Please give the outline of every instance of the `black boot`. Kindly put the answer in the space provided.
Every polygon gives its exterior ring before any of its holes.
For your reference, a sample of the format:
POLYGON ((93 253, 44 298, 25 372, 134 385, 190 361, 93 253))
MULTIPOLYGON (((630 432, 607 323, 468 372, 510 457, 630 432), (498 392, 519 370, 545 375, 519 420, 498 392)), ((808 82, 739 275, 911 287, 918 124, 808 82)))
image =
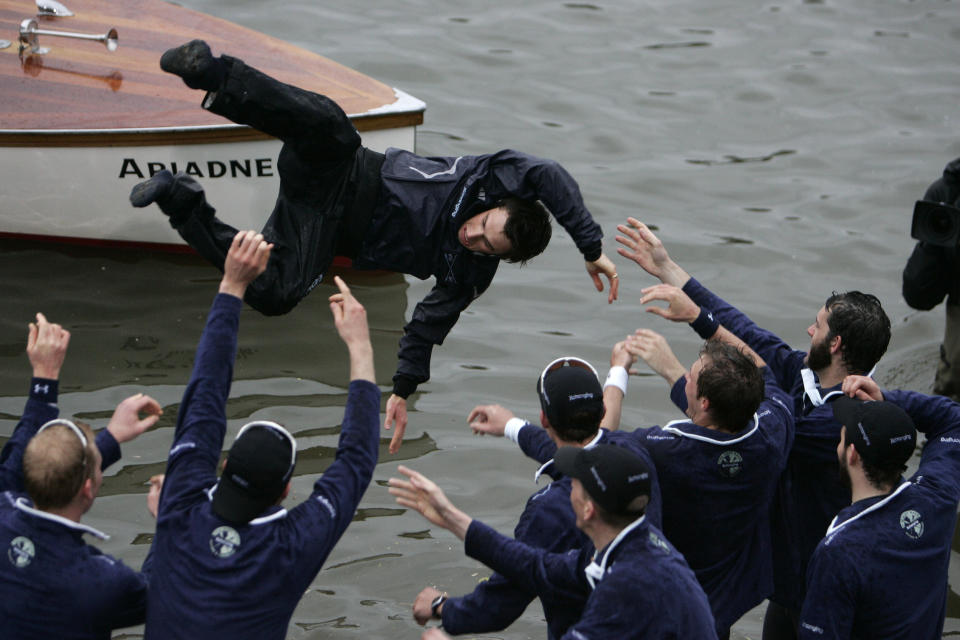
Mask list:
POLYGON ((206 202, 202 186, 190 176, 183 173, 172 174, 166 170, 162 170, 149 179, 134 186, 130 194, 130 202, 134 207, 143 208, 155 202, 164 214, 170 217, 171 224, 176 227, 182 224, 193 214, 212 215, 213 209, 206 202))
POLYGON ((166 170, 162 170, 147 180, 136 185, 132 189, 129 197, 131 204, 135 207, 142 208, 158 201, 165 200, 172 188, 174 179, 172 174, 166 170))
POLYGON ((194 89, 202 89, 208 91, 214 91, 218 89, 225 79, 227 70, 226 66, 219 57, 214 57, 207 43, 201 40, 193 40, 178 47, 167 50, 162 56, 160 62, 161 70, 180 76, 187 86, 194 89))

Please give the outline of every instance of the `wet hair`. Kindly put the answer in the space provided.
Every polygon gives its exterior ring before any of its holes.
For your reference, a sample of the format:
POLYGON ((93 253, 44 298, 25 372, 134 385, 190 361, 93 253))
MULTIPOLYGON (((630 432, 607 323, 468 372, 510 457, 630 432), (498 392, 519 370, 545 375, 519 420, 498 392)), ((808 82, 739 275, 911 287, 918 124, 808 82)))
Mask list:
POLYGON ((550 214, 544 205, 538 201, 532 201, 510 196, 500 201, 497 205, 506 209, 507 215, 503 230, 512 247, 499 257, 507 262, 524 264, 530 259, 542 253, 547 246, 551 237, 551 229, 550 214))
POLYGON ((79 438, 66 426, 52 426, 32 438, 25 449, 22 460, 24 487, 37 509, 46 510, 65 507, 74 499, 86 480, 94 478, 98 461, 94 434, 88 425, 80 422, 74 422, 85 434, 88 443, 85 451, 79 438))
POLYGON ((697 396, 707 398, 709 405, 708 411, 715 425, 728 433, 738 433, 747 427, 764 397, 765 384, 762 373, 752 358, 734 346, 714 340, 708 340, 701 350, 700 355, 705 361, 697 380, 697 396))
POLYGON ((887 349, 891 336, 891 324, 877 297, 857 291, 851 291, 842 293, 833 292, 823 305, 828 312, 827 322, 829 331, 827 338, 828 342, 836 336, 841 337, 841 359, 849 374, 866 375, 880 359, 887 349))

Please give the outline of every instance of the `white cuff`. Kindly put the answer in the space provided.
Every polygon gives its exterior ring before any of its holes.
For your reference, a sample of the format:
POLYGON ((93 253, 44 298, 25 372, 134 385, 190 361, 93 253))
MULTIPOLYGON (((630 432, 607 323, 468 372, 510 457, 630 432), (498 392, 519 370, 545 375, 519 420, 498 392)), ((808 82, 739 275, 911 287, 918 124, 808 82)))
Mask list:
POLYGON ((504 430, 504 437, 505 437, 515 443, 518 443, 519 431, 528 424, 525 420, 514 417, 507 421, 504 430))
POLYGON ((628 382, 628 373, 625 367, 619 366, 612 366, 609 371, 604 385, 604 389, 608 386, 614 386, 620 389, 626 397, 628 382))

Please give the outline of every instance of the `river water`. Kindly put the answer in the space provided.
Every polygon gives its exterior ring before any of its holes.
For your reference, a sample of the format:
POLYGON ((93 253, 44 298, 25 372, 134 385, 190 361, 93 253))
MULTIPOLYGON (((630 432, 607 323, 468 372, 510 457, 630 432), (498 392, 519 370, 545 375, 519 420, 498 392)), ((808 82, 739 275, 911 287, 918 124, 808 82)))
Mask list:
MULTIPOLYGON (((861 289, 879 295, 893 323, 893 341, 876 374, 883 385, 930 391, 943 313, 910 311, 900 296, 900 272, 912 246, 908 228, 913 203, 960 149, 955 112, 960 75, 950 55, 960 40, 960 5, 947 0, 633 1, 577 2, 484 0, 324 3, 306 1, 190 0, 183 4, 295 42, 412 94, 429 105, 416 147, 424 155, 476 154, 511 147, 558 160, 579 180, 587 205, 605 230, 606 253, 615 253, 615 225, 631 214, 655 226, 673 256, 693 274, 799 349, 808 347, 805 329, 831 290, 861 289)), ((355 521, 301 601, 290 628, 291 638, 419 638, 408 607, 426 584, 463 594, 487 574, 452 535, 395 506, 383 485, 401 460, 434 478, 463 509, 505 532, 510 532, 533 486, 534 465, 504 440, 472 437, 464 418, 476 403, 497 402, 536 419, 535 378, 544 364, 562 353, 585 357, 605 372, 611 344, 641 325, 664 332, 684 363, 693 360, 699 343, 689 330, 646 315, 637 300, 652 279, 618 256, 622 300, 610 306, 591 286, 572 242, 559 228, 547 252, 523 268, 503 264, 495 284, 463 316, 444 346, 434 351, 431 381, 412 397, 407 441, 396 457, 381 447, 381 461, 355 521)), ((103 427, 118 400, 140 390, 155 396, 166 409, 159 426, 124 448, 124 459, 109 472, 100 498, 84 521, 113 535, 100 547, 137 567, 145 556, 153 526, 144 504, 147 477, 162 470, 177 407, 219 274, 193 257, 58 248, 7 242, 0 246, 0 301, 0 435, 10 435, 22 406, 29 369, 23 352, 27 323, 38 310, 74 331, 63 379, 62 411, 103 427)), ((236 377, 229 409, 231 437, 250 418, 278 419, 295 429, 301 452, 291 503, 308 495, 313 478, 333 460, 347 377, 346 351, 336 337, 325 301, 330 286, 322 285, 290 315, 273 319, 244 310, 236 377)), ((370 314, 379 382, 388 392, 401 325, 431 284, 401 277, 352 274, 346 276, 370 314)), ((623 422, 631 429, 677 418, 662 380, 648 372, 632 379, 623 422)), ((544 638, 541 610, 534 604, 511 629, 484 638, 544 638)), ((762 606, 734 625, 734 638, 759 638, 762 606)), ((951 591, 946 629, 960 633, 960 605, 951 591)))

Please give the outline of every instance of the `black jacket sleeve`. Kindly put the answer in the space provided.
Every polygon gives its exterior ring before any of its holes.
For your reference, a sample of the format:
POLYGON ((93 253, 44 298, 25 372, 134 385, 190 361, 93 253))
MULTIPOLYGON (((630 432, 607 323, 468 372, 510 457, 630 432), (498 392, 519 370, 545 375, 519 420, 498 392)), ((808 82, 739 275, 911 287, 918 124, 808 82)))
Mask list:
POLYGON ((486 286, 481 289, 477 287, 448 287, 437 284, 425 298, 416 305, 411 320, 406 324, 399 346, 397 371, 393 378, 394 386, 393 393, 403 398, 407 397, 416 389, 417 385, 429 379, 431 354, 434 345, 440 345, 457 321, 461 312, 489 286, 489 279, 486 286))

